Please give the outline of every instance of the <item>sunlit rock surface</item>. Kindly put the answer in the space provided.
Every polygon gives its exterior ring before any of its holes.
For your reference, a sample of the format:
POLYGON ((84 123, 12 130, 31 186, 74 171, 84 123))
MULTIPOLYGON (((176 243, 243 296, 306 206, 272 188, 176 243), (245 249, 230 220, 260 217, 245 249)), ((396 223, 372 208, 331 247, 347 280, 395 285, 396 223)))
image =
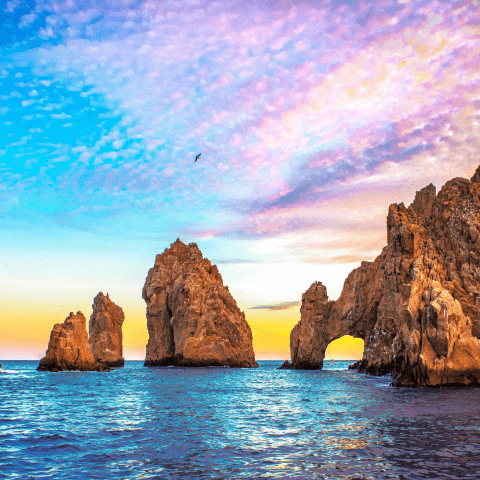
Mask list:
POLYGON ((96 360, 110 366, 124 366, 123 349, 123 339, 122 328, 125 318, 123 310, 110 299, 108 293, 105 297, 101 291, 94 299, 93 308, 93 312, 89 321, 89 342, 91 350, 96 360))
POLYGON ((195 243, 186 245, 178 239, 163 254, 157 255, 154 266, 149 272, 144 286, 142 295, 147 304, 147 323, 149 338, 146 350, 145 366, 163 366, 168 365, 191 366, 206 366, 257 367, 253 350, 251 329, 223 281, 217 267, 205 259, 195 243))
POLYGON ((83 314, 79 311, 75 316, 71 311, 69 316, 65 320, 63 324, 55 324, 51 334, 46 356, 41 359, 37 370, 57 371, 68 370, 96 371, 109 370, 109 367, 96 361, 90 349, 86 327, 86 320, 83 314))
POLYGON ((405 386, 479 385, 480 381, 480 183, 480 166, 471 180, 456 178, 446 183, 437 195, 432 183, 417 193, 414 202, 407 209, 403 203, 390 205, 387 220, 388 244, 374 262, 364 262, 347 276, 341 295, 337 301, 328 301, 325 287, 320 283, 315 283, 302 295, 301 321, 292 329, 290 342, 292 369, 315 369, 322 368, 326 348, 330 342, 344 335, 350 335, 365 340, 365 352, 357 370, 377 375, 392 373, 392 385, 405 386))

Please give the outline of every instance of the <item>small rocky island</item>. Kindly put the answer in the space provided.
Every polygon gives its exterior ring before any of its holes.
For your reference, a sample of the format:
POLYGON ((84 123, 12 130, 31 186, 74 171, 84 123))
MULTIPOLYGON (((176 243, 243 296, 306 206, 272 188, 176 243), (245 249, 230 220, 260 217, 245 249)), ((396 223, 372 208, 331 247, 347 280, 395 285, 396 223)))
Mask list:
POLYGON ((108 367, 95 360, 90 348, 86 326, 86 318, 79 310, 75 316, 72 311, 62 324, 55 324, 51 334, 46 356, 41 359, 37 370, 42 371, 61 371, 66 370, 99 371, 110 370, 108 367))
POLYGON ((93 311, 89 324, 90 330, 90 340, 87 332, 85 316, 79 311, 75 316, 72 311, 62 324, 55 324, 51 334, 46 355, 41 359, 37 371, 60 371, 69 370, 92 371, 110 371, 112 366, 123 366, 122 326, 124 319, 124 315, 122 309, 112 302, 109 297, 100 292, 94 300, 93 311))
POLYGON ((170 247, 156 257, 154 267, 149 270, 143 290, 142 296, 147 305, 147 323, 149 338, 146 350, 145 366, 166 366, 173 365, 193 367, 216 366, 243 367, 257 367, 252 344, 252 333, 243 313, 238 307, 227 287, 223 285, 223 280, 216 266, 203 256, 197 245, 193 242, 187 245, 177 239, 170 247))
POLYGON ((362 361, 357 366, 357 371, 375 375, 392 374, 392 384, 396 386, 459 386, 480 385, 480 166, 471 179, 456 178, 446 183, 437 196, 435 187, 431 184, 418 192, 413 203, 407 209, 403 203, 390 205, 387 220, 388 244, 374 262, 364 262, 348 275, 338 301, 329 301, 325 287, 320 282, 312 284, 302 297, 301 320, 292 330, 290 339, 291 363, 286 363, 281 367, 299 369, 322 369, 327 344, 344 335, 351 335, 366 342, 362 361))

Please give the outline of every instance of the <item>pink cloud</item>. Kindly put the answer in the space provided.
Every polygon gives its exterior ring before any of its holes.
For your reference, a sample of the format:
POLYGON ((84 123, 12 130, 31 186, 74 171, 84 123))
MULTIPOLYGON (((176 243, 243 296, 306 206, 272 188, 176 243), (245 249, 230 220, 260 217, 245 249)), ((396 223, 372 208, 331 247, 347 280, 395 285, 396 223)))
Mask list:
MULTIPOLYGON (((120 159, 136 156, 156 165, 149 170, 120 168, 114 175, 136 193, 155 175, 173 184, 172 192, 185 196, 214 192, 228 204, 242 203, 247 218, 212 230, 212 235, 241 234, 245 223, 247 236, 303 234, 314 235, 325 230, 326 221, 347 225, 337 231, 361 232, 362 217, 351 214, 353 202, 365 217, 385 215, 376 210, 376 198, 393 199, 395 191, 411 182, 428 184, 433 164, 449 173, 454 167, 471 168, 479 136, 476 120, 480 95, 478 9, 467 3, 453 16, 448 5, 427 1, 420 11, 405 3, 378 1, 370 14, 371 2, 360 2, 358 8, 329 3, 283 3, 281 7, 255 6, 240 11, 234 4, 206 2, 190 5, 147 2, 131 15, 120 4, 97 22, 123 34, 93 40, 79 36, 80 29, 70 32, 65 43, 34 51, 37 70, 67 84, 82 80, 97 95, 117 105, 119 114, 131 126, 123 138, 110 137, 78 153, 85 164, 104 159, 98 149, 114 147, 120 159), (336 191, 367 188, 373 199, 345 196, 345 207, 336 191), (194 175, 184 168, 199 144, 204 155, 194 175), (129 151, 124 147, 127 139, 138 139, 138 147, 129 151), (118 29, 127 22, 134 32, 128 34, 118 29), (399 163, 416 174, 397 171, 399 163), (145 22, 140 29, 136 17, 145 22)), ((58 21, 47 24, 54 37, 63 26, 62 18, 78 26, 96 17, 96 11, 75 12, 61 4, 57 13, 58 21)), ((348 252, 335 252, 335 258, 350 258, 348 252)))

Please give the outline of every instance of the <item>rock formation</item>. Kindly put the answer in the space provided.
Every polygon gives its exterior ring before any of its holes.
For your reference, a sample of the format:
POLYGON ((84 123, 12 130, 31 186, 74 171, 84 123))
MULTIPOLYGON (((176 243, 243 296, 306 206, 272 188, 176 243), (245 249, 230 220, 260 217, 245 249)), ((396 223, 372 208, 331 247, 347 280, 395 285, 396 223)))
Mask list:
POLYGON ((208 366, 257 367, 252 346, 252 333, 243 313, 237 306, 227 287, 223 285, 223 280, 216 266, 205 259, 195 243, 186 245, 178 239, 162 254, 156 256, 154 267, 150 269, 144 286, 142 295, 147 305, 147 323, 149 338, 146 350, 145 366, 164 366, 168 365, 191 366, 208 366))
POLYGON ((291 363, 287 360, 285 360, 280 367, 277 368, 280 369, 291 369, 293 368, 291 363))
POLYGON ((348 369, 354 370, 358 370, 357 369, 361 364, 361 360, 359 360, 348 366, 348 369))
POLYGON ((325 350, 330 342, 344 335, 350 335, 365 340, 365 352, 357 370, 376 375, 392 373, 392 384, 399 386, 479 385, 480 379, 480 166, 471 180, 456 178, 447 182, 437 195, 432 183, 417 193, 414 202, 407 209, 403 203, 390 205, 387 220, 388 244, 373 262, 364 262, 347 276, 341 295, 337 301, 328 301, 325 287, 320 283, 314 283, 302 296, 301 319, 291 332, 290 346, 292 363, 290 368, 305 369, 322 369, 325 350))
POLYGON ((86 327, 86 320, 83 314, 79 311, 75 316, 71 311, 69 316, 65 320, 63 324, 55 324, 51 334, 46 356, 41 359, 37 370, 44 371, 78 370, 87 371, 106 371, 110 370, 108 366, 96 361, 90 349, 86 327))
POLYGON ((125 317, 122 308, 117 305, 110 299, 108 293, 105 297, 101 291, 95 298, 92 306, 93 310, 89 323, 89 342, 91 350, 96 360, 110 366, 124 366, 123 349, 123 340, 122 327, 125 317))

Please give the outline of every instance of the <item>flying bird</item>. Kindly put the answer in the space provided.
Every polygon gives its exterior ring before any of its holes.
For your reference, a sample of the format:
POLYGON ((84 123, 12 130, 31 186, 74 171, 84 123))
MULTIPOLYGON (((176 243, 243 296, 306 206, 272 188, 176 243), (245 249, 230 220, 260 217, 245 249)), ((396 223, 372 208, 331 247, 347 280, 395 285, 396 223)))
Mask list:
POLYGON ((195 159, 195 162, 198 160, 201 155, 201 153, 197 155, 195 159))

